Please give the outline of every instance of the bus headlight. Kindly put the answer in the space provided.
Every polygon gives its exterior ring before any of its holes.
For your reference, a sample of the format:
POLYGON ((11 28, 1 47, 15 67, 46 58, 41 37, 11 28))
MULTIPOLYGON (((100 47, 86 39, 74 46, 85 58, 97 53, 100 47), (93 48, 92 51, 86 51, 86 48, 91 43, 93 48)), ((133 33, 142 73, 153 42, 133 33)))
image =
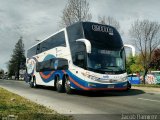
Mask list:
POLYGON ((87 77, 92 80, 96 80, 100 78, 90 75, 87 76, 87 77))
POLYGON ((122 80, 123 81, 127 81, 129 79, 127 77, 123 77, 122 80))

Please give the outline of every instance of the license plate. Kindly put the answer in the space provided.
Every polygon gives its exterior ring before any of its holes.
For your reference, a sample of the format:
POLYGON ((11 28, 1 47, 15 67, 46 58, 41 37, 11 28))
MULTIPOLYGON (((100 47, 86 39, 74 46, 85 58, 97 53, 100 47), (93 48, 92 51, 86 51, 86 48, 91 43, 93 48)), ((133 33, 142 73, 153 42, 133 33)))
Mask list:
POLYGON ((108 88, 114 88, 114 85, 108 85, 108 88))

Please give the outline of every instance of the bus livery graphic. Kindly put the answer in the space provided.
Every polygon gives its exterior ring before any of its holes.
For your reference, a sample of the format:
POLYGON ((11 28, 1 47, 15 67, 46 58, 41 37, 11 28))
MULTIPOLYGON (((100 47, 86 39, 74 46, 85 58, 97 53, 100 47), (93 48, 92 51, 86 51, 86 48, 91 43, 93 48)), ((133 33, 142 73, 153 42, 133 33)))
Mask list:
POLYGON ((57 91, 61 92, 66 91, 67 93, 71 93, 73 89, 82 90, 126 90, 130 88, 130 84, 127 79, 127 76, 125 62, 126 62, 124 46, 121 38, 119 34, 115 28, 111 26, 98 24, 99 23, 85 22, 78 22, 54 34, 33 46, 27 52, 27 62, 26 60, 27 70, 28 74, 31 76, 29 83, 31 87, 36 87, 37 85, 52 86, 56 87, 57 91))

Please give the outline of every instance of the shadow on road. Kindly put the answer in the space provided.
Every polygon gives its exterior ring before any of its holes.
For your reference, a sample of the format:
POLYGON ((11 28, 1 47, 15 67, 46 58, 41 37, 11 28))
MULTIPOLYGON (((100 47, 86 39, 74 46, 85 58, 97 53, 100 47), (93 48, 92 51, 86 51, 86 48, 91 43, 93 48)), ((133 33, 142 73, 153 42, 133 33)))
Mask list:
MULTIPOLYGON (((137 89, 131 89, 127 91, 82 91, 74 90, 72 95, 77 95, 91 97, 106 97, 109 96, 107 97, 112 96, 118 96, 116 97, 121 96, 132 96, 142 94, 146 93, 145 92, 145 91, 137 89)), ((54 87, 50 87, 40 86, 37 88, 41 89, 52 90, 56 91, 56 90, 52 88, 54 87)))
POLYGON ((128 91, 75 91, 75 93, 73 94, 79 95, 91 97, 106 97, 109 96, 107 97, 112 96, 118 96, 116 97, 121 96, 132 96, 142 94, 146 93, 145 92, 141 90, 137 89, 132 89, 128 91))

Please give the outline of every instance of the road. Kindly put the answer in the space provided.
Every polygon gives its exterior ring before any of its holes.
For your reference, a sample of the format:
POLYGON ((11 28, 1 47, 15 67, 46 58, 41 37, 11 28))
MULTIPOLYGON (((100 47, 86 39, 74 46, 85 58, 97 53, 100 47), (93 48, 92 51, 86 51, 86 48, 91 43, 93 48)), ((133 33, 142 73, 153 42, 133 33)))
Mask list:
POLYGON ((2 87, 6 89, 22 96, 35 102, 46 106, 56 111, 61 114, 74 115, 75 119, 79 119, 83 120, 84 119, 88 120, 95 119, 101 120, 120 119, 125 115, 130 114, 130 115, 145 114, 158 114, 159 120, 160 118, 160 92, 145 92, 141 90, 135 89, 133 89, 127 92, 110 92, 84 92, 76 91, 76 93, 72 95, 68 95, 65 93, 59 93, 55 91, 50 88, 43 87, 39 88, 30 88, 28 84, 23 81, 4 80, 0 80, 0 87, 2 87))

